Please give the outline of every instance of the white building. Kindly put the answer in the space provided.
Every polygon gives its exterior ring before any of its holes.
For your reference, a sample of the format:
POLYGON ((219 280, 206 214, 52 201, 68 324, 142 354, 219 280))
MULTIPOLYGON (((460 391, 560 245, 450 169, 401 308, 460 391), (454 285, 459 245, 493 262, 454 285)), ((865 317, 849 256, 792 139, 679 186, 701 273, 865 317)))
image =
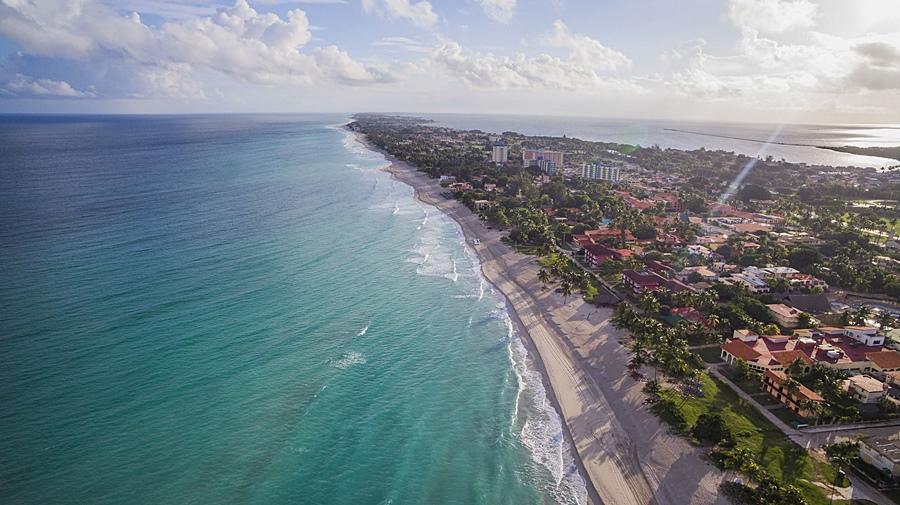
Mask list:
POLYGON ((865 375, 857 375, 848 377, 843 386, 849 395, 861 403, 868 404, 872 404, 876 403, 887 394, 887 385, 873 377, 865 375))
POLYGON ((869 437, 860 441, 860 459, 869 464, 888 472, 893 476, 900 476, 900 443, 895 438, 869 437))
POLYGON ((604 165, 596 161, 595 163, 583 164, 581 168, 581 177, 585 179, 594 180, 603 180, 613 182, 617 182, 621 180, 620 166, 604 165))
POLYGON ((846 326, 844 329, 844 334, 849 337, 867 346, 879 346, 884 344, 884 335, 879 332, 878 328, 865 326, 846 326))
POLYGON ((730 279, 746 287, 749 293, 755 294, 770 293, 770 287, 767 282, 756 276, 745 271, 744 273, 733 274, 730 279))
POLYGON ((509 147, 503 140, 499 140, 494 143, 492 150, 492 162, 496 164, 504 164, 508 162, 509 147))

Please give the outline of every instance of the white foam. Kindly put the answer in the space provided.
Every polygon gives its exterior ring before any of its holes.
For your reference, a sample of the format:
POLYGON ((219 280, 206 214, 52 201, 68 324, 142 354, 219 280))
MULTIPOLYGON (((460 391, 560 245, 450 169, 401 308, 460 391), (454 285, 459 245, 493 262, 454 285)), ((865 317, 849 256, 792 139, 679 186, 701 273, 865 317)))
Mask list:
POLYGON ((367 332, 369 328, 369 325, 366 325, 356 333, 356 335, 357 337, 364 336, 367 332))
POLYGON ((509 340, 508 353, 518 385, 511 425, 512 430, 532 456, 533 461, 548 471, 553 481, 551 488, 546 491, 554 497, 557 503, 583 504, 587 502, 587 494, 586 485, 578 470, 563 432, 562 422, 557 412, 549 400, 540 374, 528 365, 527 351, 519 338, 515 337, 509 340))
POLYGON ((366 359, 363 354, 355 351, 349 351, 343 355, 340 359, 333 361, 331 365, 335 368, 342 369, 346 369, 352 366, 366 363, 366 359))

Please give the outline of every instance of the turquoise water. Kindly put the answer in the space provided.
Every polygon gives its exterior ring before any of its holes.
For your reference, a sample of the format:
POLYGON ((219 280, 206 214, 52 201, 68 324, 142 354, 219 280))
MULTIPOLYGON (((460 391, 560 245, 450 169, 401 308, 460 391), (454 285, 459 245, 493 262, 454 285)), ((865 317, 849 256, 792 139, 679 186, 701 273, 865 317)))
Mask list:
POLYGON ((0 489, 3 504, 234 504, 255 503, 344 504, 508 504, 584 502, 584 490, 537 375, 526 366, 524 348, 510 329, 503 303, 483 280, 456 224, 414 200, 412 190, 380 170, 384 158, 363 148, 335 125, 341 117, 297 116, 214 116, 206 117, 0 117, 0 489))

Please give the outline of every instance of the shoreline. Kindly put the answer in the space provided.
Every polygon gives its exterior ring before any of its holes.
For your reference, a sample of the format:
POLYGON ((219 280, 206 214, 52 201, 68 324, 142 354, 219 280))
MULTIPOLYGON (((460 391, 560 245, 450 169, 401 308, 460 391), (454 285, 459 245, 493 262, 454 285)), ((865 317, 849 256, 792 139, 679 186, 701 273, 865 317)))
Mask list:
POLYGON ((542 287, 535 276, 538 268, 533 258, 517 253, 500 241, 501 233, 486 228, 481 220, 460 202, 443 196, 445 189, 415 167, 375 147, 360 132, 351 132, 362 145, 383 155, 389 164, 385 169, 395 179, 413 187, 417 201, 433 206, 451 218, 460 226, 467 244, 476 254, 482 275, 505 299, 508 314, 528 353, 532 365, 541 375, 547 395, 560 418, 572 456, 584 480, 590 504, 646 504, 729 503, 718 495, 718 484, 723 476, 701 456, 701 452, 679 437, 669 434, 667 428, 643 406, 642 385, 624 374, 629 355, 619 341, 625 334, 608 323, 613 310, 587 304, 579 296, 567 301, 552 289, 542 287), (479 246, 472 245, 473 238, 481 241, 479 246))

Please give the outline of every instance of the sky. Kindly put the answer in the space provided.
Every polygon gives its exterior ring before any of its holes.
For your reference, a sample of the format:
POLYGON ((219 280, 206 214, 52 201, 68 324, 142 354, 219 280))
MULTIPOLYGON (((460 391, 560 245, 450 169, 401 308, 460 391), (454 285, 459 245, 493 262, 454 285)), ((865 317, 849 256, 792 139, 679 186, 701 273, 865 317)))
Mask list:
POLYGON ((794 123, 900 123, 900 0, 192 0, 0 0, 0 112, 133 113, 233 112, 459 112, 794 123))

